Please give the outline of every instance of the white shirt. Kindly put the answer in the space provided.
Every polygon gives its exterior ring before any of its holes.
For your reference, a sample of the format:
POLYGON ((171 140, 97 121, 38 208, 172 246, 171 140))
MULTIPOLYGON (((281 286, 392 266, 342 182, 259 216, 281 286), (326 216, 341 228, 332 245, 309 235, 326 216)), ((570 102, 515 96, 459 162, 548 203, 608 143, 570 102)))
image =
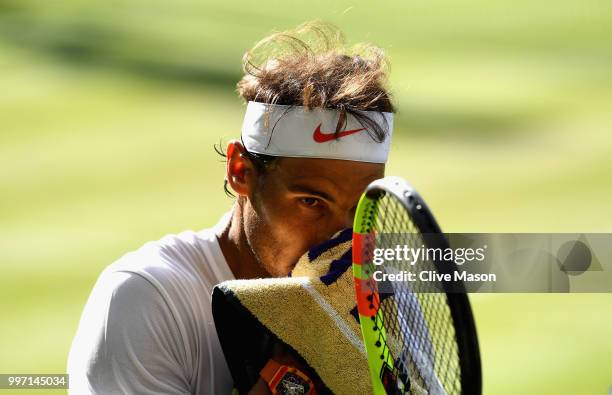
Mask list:
POLYGON ((221 251, 215 232, 229 218, 225 217, 216 227, 198 232, 187 231, 176 235, 169 235, 156 242, 149 242, 135 252, 128 253, 104 270, 97 281, 84 309, 68 358, 70 394, 230 394, 233 383, 215 329, 211 308, 211 293, 214 285, 234 277, 221 251))

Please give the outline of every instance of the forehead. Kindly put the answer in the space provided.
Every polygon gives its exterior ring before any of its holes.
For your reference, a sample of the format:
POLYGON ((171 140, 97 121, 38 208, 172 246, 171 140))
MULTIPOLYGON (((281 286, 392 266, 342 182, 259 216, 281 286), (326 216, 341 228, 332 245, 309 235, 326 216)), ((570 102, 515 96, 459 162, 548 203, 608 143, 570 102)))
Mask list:
POLYGON ((347 195, 351 197, 361 194, 367 185, 372 181, 384 176, 384 164, 330 159, 302 158, 283 158, 278 161, 277 168, 279 179, 288 186, 297 184, 326 189, 324 190, 335 195, 347 195))

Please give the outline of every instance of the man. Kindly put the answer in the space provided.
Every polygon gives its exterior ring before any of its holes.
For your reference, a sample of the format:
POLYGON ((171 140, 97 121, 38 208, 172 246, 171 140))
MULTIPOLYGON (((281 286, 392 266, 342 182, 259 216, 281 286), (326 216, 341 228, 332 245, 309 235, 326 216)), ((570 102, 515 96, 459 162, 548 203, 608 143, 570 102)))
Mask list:
POLYGON ((327 25, 316 23, 303 26, 294 31, 274 34, 256 45, 244 58, 245 75, 238 84, 239 95, 248 103, 240 141, 231 141, 227 146, 226 191, 230 186, 237 198, 232 210, 213 228, 167 236, 126 255, 111 265, 101 274, 87 303, 70 352, 68 368, 72 393, 223 394, 232 392, 232 380, 220 347, 211 312, 210 299, 213 286, 225 280, 288 275, 300 257, 310 247, 328 239, 339 230, 351 226, 359 196, 370 182, 383 176, 391 138, 393 105, 385 88, 386 72, 383 52, 374 47, 364 47, 362 56, 349 54, 342 46, 339 31, 327 25))

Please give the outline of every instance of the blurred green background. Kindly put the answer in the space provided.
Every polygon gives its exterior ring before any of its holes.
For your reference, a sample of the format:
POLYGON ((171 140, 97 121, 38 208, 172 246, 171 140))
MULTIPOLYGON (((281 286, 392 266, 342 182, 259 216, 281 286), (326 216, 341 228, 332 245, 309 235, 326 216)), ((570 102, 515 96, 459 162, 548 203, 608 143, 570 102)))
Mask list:
MULTIPOLYGON (((74 1, 0 0, 0 355, 0 373, 65 373, 67 353, 86 299, 101 270, 124 253, 166 234, 211 226, 233 202, 222 193, 223 167, 211 146, 238 136, 244 108, 235 93, 243 52, 274 29, 287 29, 307 20, 320 19, 336 23, 352 42, 369 41, 385 48, 392 61, 391 84, 399 110, 388 173, 409 179, 429 202, 446 232, 612 232, 612 3, 605 1, 560 2, 556 1, 374 1, 243 2, 178 0, 74 1)), ((605 394, 612 385, 612 294, 535 295, 472 295, 481 344, 485 394, 605 394)))

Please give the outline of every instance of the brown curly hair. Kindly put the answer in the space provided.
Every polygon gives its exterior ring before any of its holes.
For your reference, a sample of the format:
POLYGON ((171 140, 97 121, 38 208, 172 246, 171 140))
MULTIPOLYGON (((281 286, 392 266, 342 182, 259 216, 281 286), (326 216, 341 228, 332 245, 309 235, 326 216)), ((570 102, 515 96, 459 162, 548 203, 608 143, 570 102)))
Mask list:
POLYGON ((244 75, 237 85, 239 95, 247 102, 254 101, 266 103, 301 106, 311 109, 316 107, 336 109, 341 111, 336 131, 341 130, 345 123, 347 113, 354 116, 371 131, 370 136, 380 143, 386 138, 383 129, 362 113, 366 111, 395 112, 388 90, 386 89, 388 66, 384 53, 380 48, 367 44, 360 44, 347 49, 342 33, 333 25, 317 21, 304 24, 292 30, 275 33, 263 39, 244 55, 243 60, 244 75))
MULTIPOLYGON (((389 66, 383 50, 370 44, 360 44, 350 47, 346 46, 344 36, 338 28, 330 24, 318 21, 304 23, 295 29, 274 33, 260 41, 243 56, 243 67, 244 75, 237 85, 238 94, 246 103, 250 101, 274 104, 301 106, 309 108, 325 108, 341 110, 336 129, 336 133, 342 130, 346 124, 347 113, 354 116, 367 130, 371 137, 378 142, 383 142, 387 137, 384 129, 364 112, 368 111, 395 112, 388 89, 386 88, 389 66)), ((258 170, 262 172, 278 158, 276 157, 247 152, 246 154, 258 170)), ((225 181, 225 193, 233 197, 225 181)), ((220 148, 215 150, 224 157, 224 152, 220 148)))

